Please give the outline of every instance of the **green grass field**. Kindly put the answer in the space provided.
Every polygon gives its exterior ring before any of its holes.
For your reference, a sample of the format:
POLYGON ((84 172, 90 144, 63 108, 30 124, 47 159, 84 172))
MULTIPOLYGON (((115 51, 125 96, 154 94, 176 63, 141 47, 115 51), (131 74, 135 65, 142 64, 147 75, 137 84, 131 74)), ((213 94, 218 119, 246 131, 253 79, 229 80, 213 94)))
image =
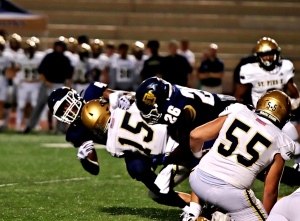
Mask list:
MULTIPOLYGON (((163 221, 179 220, 180 209, 160 205, 147 198, 147 190, 141 183, 131 179, 126 170, 124 160, 111 157, 104 149, 97 149, 100 166, 100 173, 97 177, 91 175, 82 168, 76 157, 77 150, 73 148, 47 148, 42 146, 43 143, 65 143, 64 136, 44 135, 0 134, 0 148, 1 152, 0 169, 0 220, 28 220, 32 221, 41 220, 51 220, 55 221, 68 220, 124 220, 128 221, 159 220, 163 221)), ((281 184, 280 191, 280 197, 289 194, 295 189, 281 184)), ((263 185, 259 180, 253 188, 257 197, 261 198, 263 185)), ((175 189, 186 192, 191 192, 187 181, 180 185, 175 189)))

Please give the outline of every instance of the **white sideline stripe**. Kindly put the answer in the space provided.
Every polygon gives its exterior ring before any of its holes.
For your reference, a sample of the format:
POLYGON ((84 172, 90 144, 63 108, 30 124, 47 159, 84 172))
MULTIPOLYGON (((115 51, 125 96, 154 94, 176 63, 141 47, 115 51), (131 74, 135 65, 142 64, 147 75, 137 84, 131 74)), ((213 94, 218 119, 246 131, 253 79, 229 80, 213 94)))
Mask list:
MULTIPOLYGON (((51 183, 66 182, 76 181, 87 180, 91 178, 89 177, 84 177, 80 178, 76 178, 64 179, 54 180, 44 181, 34 182, 34 184, 44 184, 51 183)), ((18 184, 20 183, 9 183, 7 184, 0 184, 0 188, 2 187, 13 186, 18 184)))
POLYGON ((90 177, 84 177, 82 178, 72 178, 68 179, 52 180, 47 181, 33 182, 36 184, 41 184, 52 183, 63 182, 78 181, 90 179, 90 177))
POLYGON ((10 183, 6 184, 0 184, 0 187, 12 186, 17 184, 19 183, 10 183))
MULTIPOLYGON (((40 145, 44 146, 42 147, 51 148, 74 148, 71 144, 67 143, 44 143, 40 145)), ((104 149, 106 148, 105 145, 95 144, 95 149, 104 149)))

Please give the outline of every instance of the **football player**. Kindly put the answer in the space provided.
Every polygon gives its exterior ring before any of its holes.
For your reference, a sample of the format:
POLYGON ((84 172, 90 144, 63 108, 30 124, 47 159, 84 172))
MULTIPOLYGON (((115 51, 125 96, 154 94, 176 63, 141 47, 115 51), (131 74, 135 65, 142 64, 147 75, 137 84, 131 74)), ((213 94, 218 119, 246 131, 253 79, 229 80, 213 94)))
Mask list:
POLYGON ((159 123, 168 125, 168 129, 173 138, 179 142, 181 147, 185 147, 189 152, 189 134, 191 130, 198 126, 208 122, 218 117, 219 114, 229 105, 236 102, 236 98, 229 96, 209 93, 209 92, 173 85, 168 82, 156 77, 152 77, 141 83, 136 92, 136 103, 143 119, 150 124, 154 124, 159 123))
POLYGON ((129 46, 123 43, 119 45, 118 50, 119 56, 115 59, 113 61, 111 67, 109 71, 109 87, 117 90, 124 90, 131 91, 133 90, 133 86, 135 79, 134 68, 135 70, 135 61, 128 56, 128 52, 129 46))
MULTIPOLYGON (((53 91, 49 98, 48 104, 51 111, 56 118, 62 122, 71 123, 66 135, 67 141, 71 142, 75 147, 79 147, 77 155, 83 167, 90 173, 95 175, 99 173, 99 167, 96 162, 92 162, 89 156, 96 155, 94 149, 93 142, 107 144, 107 149, 113 156, 120 157, 124 157, 127 169, 131 177, 144 183, 150 191, 148 196, 157 202, 172 206, 176 206, 186 210, 190 199, 189 194, 177 193, 168 187, 164 189, 161 184, 166 179, 159 179, 153 171, 153 157, 168 152, 178 145, 177 143, 168 138, 166 126, 161 125, 151 126, 146 124, 142 119, 135 105, 132 105, 128 111, 116 109, 112 113, 112 118, 109 109, 113 110, 113 105, 99 101, 99 96, 110 97, 110 104, 114 103, 114 96, 120 92, 112 93, 113 91, 107 88, 105 84, 95 82, 88 87, 83 99, 73 90, 65 87, 53 91), (84 101, 90 101, 86 105, 84 101)), ((177 170, 180 174, 176 174, 176 179, 175 184, 171 182, 171 186, 180 182, 188 176, 188 170, 185 174, 181 174, 183 170, 177 170)), ((174 166, 170 166, 166 172, 172 173, 174 166)))
POLYGON ((107 84, 108 82, 109 61, 109 60, 107 56, 103 54, 104 42, 99 39, 95 39, 91 42, 92 56, 90 59, 91 68, 94 74, 94 80, 97 81, 101 80, 100 81, 107 84))
POLYGON ((89 59, 91 51, 91 49, 90 45, 84 43, 78 46, 78 58, 75 63, 74 69, 74 73, 72 78, 74 85, 75 90, 79 92, 84 91, 94 79, 92 75, 92 73, 91 64, 89 59))
POLYGON ((225 210, 235 220, 251 221, 266 220, 277 199, 279 183, 284 168, 285 160, 291 160, 295 150, 295 144, 292 139, 282 132, 281 129, 291 117, 291 105, 290 98, 284 93, 278 90, 269 91, 259 99, 255 111, 249 110, 247 106, 238 103, 229 106, 221 113, 217 119, 199 127, 192 131, 190 135, 190 146, 193 153, 197 156, 201 154, 203 143, 208 140, 217 138, 212 148, 202 159, 194 172, 190 175, 190 184, 193 190, 200 199, 213 204, 225 210), (258 173, 267 168, 268 170, 265 180, 263 199, 263 204, 256 198, 251 188, 258 173))
POLYGON ((27 102, 29 100, 32 107, 35 107, 37 103, 37 100, 41 84, 39 80, 38 67, 43 59, 45 54, 41 52, 36 53, 37 47, 36 43, 30 39, 27 39, 24 46, 24 54, 18 54, 16 58, 16 68, 21 69, 17 74, 16 78, 18 82, 17 93, 16 128, 17 131, 21 131, 21 125, 23 117, 23 112, 27 102))
POLYGON ((7 70, 13 66, 14 60, 12 54, 9 53, 4 51, 6 43, 6 42, 2 36, 0 36, 0 131, 2 131, 5 127, 5 120, 4 113, 5 111, 4 106, 7 99, 7 89, 8 85, 7 78, 7 70))
POLYGON ((134 59, 135 63, 135 67, 134 72, 135 76, 135 80, 133 89, 136 90, 138 86, 139 86, 141 82, 141 78, 140 75, 144 65, 144 62, 150 57, 144 53, 145 48, 143 43, 139 41, 136 41, 132 46, 132 59, 134 59))
POLYGON ((271 211, 269 216, 268 217, 267 221, 295 221, 299 220, 299 210, 297 205, 300 205, 300 188, 298 188, 298 189, 288 196, 285 197, 279 200, 274 206, 271 211))
MULTIPOLYGON (((296 85, 293 81, 294 73, 294 67, 291 61, 285 59, 281 59, 280 54, 281 49, 275 40, 267 37, 264 37, 258 41, 254 50, 254 54, 257 58, 257 62, 247 64, 242 66, 240 70, 240 80, 241 84, 235 92, 234 96, 242 103, 241 97, 245 94, 248 89, 251 89, 252 104, 255 108, 258 98, 268 91, 276 89, 282 90, 286 89, 290 92, 292 107, 294 109, 298 108, 300 101, 300 95, 296 85)), ((295 141, 298 140, 299 136, 295 127, 291 123, 287 123, 282 130, 295 141)), ((296 142, 296 155, 300 154, 300 144, 296 142)))

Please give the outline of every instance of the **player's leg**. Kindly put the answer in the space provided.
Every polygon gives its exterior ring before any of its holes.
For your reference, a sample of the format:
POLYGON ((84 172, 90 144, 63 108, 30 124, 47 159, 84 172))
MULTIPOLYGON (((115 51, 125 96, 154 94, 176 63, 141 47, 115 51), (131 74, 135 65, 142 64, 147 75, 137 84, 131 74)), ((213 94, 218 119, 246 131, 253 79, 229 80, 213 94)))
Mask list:
POLYGON ((274 221, 289 220, 291 221, 300 219, 299 218, 299 211, 297 206, 294 205, 300 205, 300 192, 293 193, 292 194, 286 197, 281 198, 274 206, 272 209, 268 218, 267 221, 274 221))
POLYGON ((295 158, 295 163, 300 163, 300 145, 298 141, 299 137, 298 133, 294 125, 290 122, 286 123, 285 125, 282 129, 283 132, 287 135, 293 140, 294 140, 296 145, 295 152, 295 156, 297 156, 297 155, 299 156, 295 158))
POLYGON ((202 200, 211 204, 215 205, 221 209, 227 212, 234 220, 253 221, 266 220, 267 214, 264 209, 261 203, 255 196, 252 190, 244 190, 238 189, 229 184, 198 169, 197 169, 190 175, 190 184, 193 190, 198 197, 202 200), (230 200, 230 203, 227 201, 230 200))
POLYGON ((24 83, 20 83, 17 89, 17 101, 16 118, 16 131, 21 131, 21 125, 23 118, 24 109, 26 105, 27 99, 28 96, 30 92, 28 86, 26 88, 26 83, 22 82, 24 83))
POLYGON ((7 95, 7 84, 6 80, 4 76, 0 76, 0 129, 3 128, 4 128, 5 124, 5 119, 4 115, 5 109, 4 107, 7 95))
POLYGON ((47 103, 48 97, 48 90, 47 86, 43 85, 40 88, 38 96, 37 103, 31 114, 26 130, 25 129, 24 133, 29 133, 33 127, 34 128, 36 126, 40 118, 40 116, 44 108, 47 103))
POLYGON ((183 208, 188 205, 187 204, 184 200, 180 198, 176 192, 174 190, 170 189, 168 193, 164 194, 160 192, 160 190, 156 184, 154 183, 157 177, 157 175, 153 172, 151 167, 152 161, 152 159, 146 157, 139 154, 140 155, 134 154, 126 154, 125 159, 127 170, 129 174, 132 178, 142 182, 151 192, 149 194, 153 200, 159 203, 166 205, 173 206, 181 208, 183 208))

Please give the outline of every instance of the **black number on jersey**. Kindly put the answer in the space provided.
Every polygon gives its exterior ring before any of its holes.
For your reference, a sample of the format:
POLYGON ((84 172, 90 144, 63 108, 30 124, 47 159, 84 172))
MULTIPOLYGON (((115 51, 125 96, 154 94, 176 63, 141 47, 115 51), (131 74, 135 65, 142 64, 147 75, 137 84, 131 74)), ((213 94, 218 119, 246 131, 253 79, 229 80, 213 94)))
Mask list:
MULTIPOLYGON (((138 134, 141 133, 142 129, 144 129, 147 131, 147 135, 145 137, 144 135, 143 141, 147 143, 151 142, 153 140, 154 132, 145 122, 141 121, 137 123, 136 127, 131 127, 133 126, 129 125, 129 121, 132 113, 126 112, 124 118, 120 127, 134 134, 138 134)), ((120 138, 119 136, 118 141, 123 145, 125 145, 126 144, 134 147, 145 153, 146 155, 150 155, 151 154, 151 150, 147 148, 145 148, 140 144, 132 140, 124 138, 120 138)))
MULTIPOLYGON (((261 135, 260 133, 256 132, 256 133, 247 144, 246 147, 246 152, 253 157, 250 159, 245 158, 242 154, 237 154, 237 161, 241 164, 246 167, 249 167, 253 165, 259 158, 259 154, 254 148, 254 147, 258 142, 262 144, 265 148, 269 148, 270 144, 271 146, 271 141, 261 135)), ((237 147, 238 143, 239 145, 239 140, 233 133, 236 128, 238 128, 244 131, 244 132, 248 132, 250 128, 250 127, 239 120, 235 119, 231 126, 229 128, 226 133, 226 139, 230 141, 232 143, 231 144, 228 149, 224 149, 225 145, 221 143, 219 144, 218 148, 218 152, 222 155, 226 157, 231 156, 237 147)))

